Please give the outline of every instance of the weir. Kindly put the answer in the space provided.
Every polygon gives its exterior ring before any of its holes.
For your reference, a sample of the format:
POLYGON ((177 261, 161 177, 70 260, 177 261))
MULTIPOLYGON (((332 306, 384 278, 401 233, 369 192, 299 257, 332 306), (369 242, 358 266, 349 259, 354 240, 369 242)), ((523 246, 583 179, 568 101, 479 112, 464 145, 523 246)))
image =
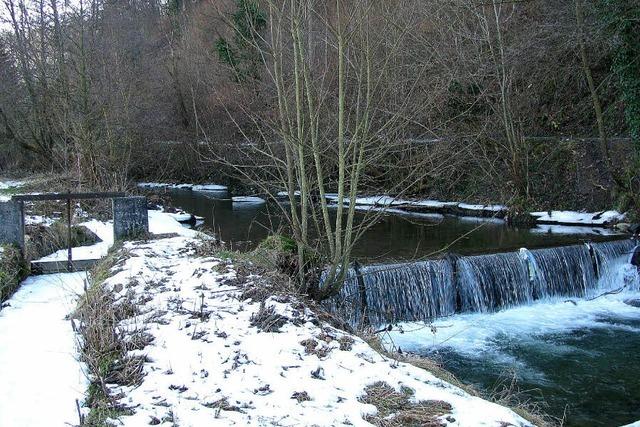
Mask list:
POLYGON ((616 260, 631 253, 636 244, 632 239, 532 250, 522 249, 518 252, 460 257, 449 256, 443 259, 406 263, 359 266, 356 270, 350 269, 345 283, 339 295, 327 302, 327 308, 339 314, 353 325, 363 324, 363 319, 375 326, 403 321, 429 321, 436 318, 464 312, 488 312, 530 303, 536 300, 563 296, 572 297, 583 297, 618 286, 607 279, 613 277, 613 266, 616 260))

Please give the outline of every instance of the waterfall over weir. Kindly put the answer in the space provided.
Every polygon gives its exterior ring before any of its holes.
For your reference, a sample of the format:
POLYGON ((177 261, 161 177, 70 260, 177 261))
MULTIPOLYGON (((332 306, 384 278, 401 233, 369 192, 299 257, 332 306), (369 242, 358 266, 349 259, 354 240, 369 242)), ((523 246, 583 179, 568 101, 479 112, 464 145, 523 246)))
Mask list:
POLYGON ((426 321, 460 312, 487 312, 529 303, 536 300, 561 296, 574 297, 584 297, 608 288, 613 289, 621 285, 613 282, 613 264, 631 252, 636 244, 630 240, 617 241, 532 250, 522 249, 518 252, 439 259, 412 263, 372 265, 350 270, 346 281, 339 295, 327 303, 328 308, 340 314, 354 325, 362 323, 363 319, 374 325, 380 325, 402 321, 426 321))

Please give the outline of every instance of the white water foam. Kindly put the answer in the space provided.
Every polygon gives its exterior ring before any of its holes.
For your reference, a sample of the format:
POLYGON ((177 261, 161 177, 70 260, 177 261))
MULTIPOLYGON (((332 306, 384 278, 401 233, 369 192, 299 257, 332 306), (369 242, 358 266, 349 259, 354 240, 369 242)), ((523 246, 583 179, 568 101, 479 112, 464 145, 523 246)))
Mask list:
POLYGON ((640 319, 640 308, 625 303, 626 300, 640 298, 640 289, 637 269, 620 259, 616 267, 610 270, 614 277, 604 277, 599 287, 603 293, 609 290, 616 290, 626 284, 626 288, 622 292, 599 296, 593 300, 562 297, 540 300, 527 305, 512 308, 493 313, 479 313, 459 314, 435 321, 433 325, 426 325, 422 323, 402 323, 387 335, 386 342, 387 347, 395 346, 407 351, 425 352, 448 348, 467 357, 478 358, 487 357, 487 353, 499 353, 505 342, 531 340, 544 335, 567 333, 575 330, 601 328, 626 330, 640 333, 640 328, 627 325, 623 321, 640 319))

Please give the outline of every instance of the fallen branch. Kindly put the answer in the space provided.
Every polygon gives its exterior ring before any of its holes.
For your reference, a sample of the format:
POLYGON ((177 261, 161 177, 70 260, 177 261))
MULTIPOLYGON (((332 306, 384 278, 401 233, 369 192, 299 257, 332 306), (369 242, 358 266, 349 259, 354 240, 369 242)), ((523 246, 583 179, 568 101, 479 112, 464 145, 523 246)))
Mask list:
POLYGON ((601 294, 595 297, 586 300, 588 301, 592 301, 603 296, 607 295, 611 295, 618 294, 624 290, 627 286, 628 285, 623 285, 623 286, 615 290, 609 291, 601 294))
MULTIPOLYGON (((621 293, 627 286, 628 285, 626 285, 614 290, 605 292, 599 295, 592 298, 586 299, 586 301, 592 301, 601 297, 608 295, 613 295, 621 293)), ((577 306, 577 302, 574 300, 569 299, 564 301, 566 303, 572 303, 572 304, 577 306)))

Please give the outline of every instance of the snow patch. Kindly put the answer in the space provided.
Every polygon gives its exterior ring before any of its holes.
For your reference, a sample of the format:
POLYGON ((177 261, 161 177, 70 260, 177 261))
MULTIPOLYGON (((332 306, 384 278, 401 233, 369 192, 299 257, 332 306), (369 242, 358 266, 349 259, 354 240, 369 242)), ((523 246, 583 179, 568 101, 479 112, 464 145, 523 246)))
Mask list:
POLYGON ((601 225, 605 225, 625 220, 625 216, 626 215, 614 210, 595 213, 568 211, 532 212, 531 215, 535 217, 538 222, 550 223, 571 224, 601 225))
POLYGON ((462 209, 474 211, 481 211, 500 212, 505 211, 509 208, 503 205, 485 205, 471 204, 461 203, 456 206, 462 209))
POLYGON ((256 204, 263 204, 267 202, 263 199, 263 198, 255 196, 236 196, 232 197, 232 203, 256 204))
POLYGON ((203 184, 201 185, 194 185, 192 188, 193 191, 205 191, 203 192, 211 191, 216 192, 223 191, 227 191, 228 187, 223 185, 213 184, 203 184))
POLYGON ((76 338, 69 321, 65 317, 74 309, 77 296, 83 289, 85 273, 66 273, 27 278, 9 301, 8 305, 0 311, 0 388, 0 426, 12 426, 31 427, 77 425, 76 399, 82 402, 88 385, 76 352, 76 338))
MULTIPOLYGON (((112 222, 104 222, 92 220, 78 225, 84 226, 95 234, 101 241, 91 245, 76 247, 72 247, 72 259, 77 260, 90 260, 99 259, 107 255, 110 247, 113 245, 113 226, 112 222)), ((68 254, 67 249, 61 249, 36 261, 60 261, 67 260, 68 254)))
POLYGON ((25 185, 26 181, 16 180, 0 180, 0 190, 6 190, 12 188, 17 188, 22 186, 25 185))
MULTIPOLYGON (((289 196, 289 193, 285 191, 281 191, 276 193, 277 197, 283 198, 289 196)), ((297 190, 295 191, 294 192, 294 196, 299 197, 301 194, 302 193, 298 190, 297 190)))
POLYGON ((415 400, 443 400, 451 404, 453 421, 441 420, 452 425, 499 425, 508 423, 518 426, 530 425, 508 409, 472 396, 419 368, 389 359, 376 352, 362 340, 321 322, 303 305, 292 297, 268 299, 264 304, 276 314, 287 318, 279 333, 262 331, 252 319, 261 312, 261 303, 239 298, 243 283, 257 278, 238 278, 233 266, 215 258, 195 258, 189 246, 194 242, 184 236, 145 243, 127 243, 126 248, 130 254, 117 273, 105 283, 121 295, 128 293, 144 297, 139 317, 122 322, 121 328, 147 321, 148 331, 156 339, 138 354, 144 354, 148 361, 144 366, 145 377, 141 385, 136 387, 109 386, 115 396, 122 392, 120 402, 136 412, 119 420, 126 426, 146 425, 153 419, 161 420, 170 414, 181 426, 275 425, 292 426, 317 424, 366 426, 363 415, 373 413, 376 409, 359 401, 366 387, 378 381, 385 381, 397 389, 403 386, 415 389, 415 400), (300 342, 315 339, 318 353, 308 352, 300 342), (292 396, 305 391, 312 400, 300 402, 292 396), (353 342, 343 349, 339 341, 345 337, 353 342))
MULTIPOLYGON (((96 234, 101 241, 92 245, 77 247, 72 248, 72 258, 75 260, 86 260, 99 259, 106 256, 114 242, 113 235, 113 225, 112 221, 106 222, 93 220, 79 224, 96 234)), ((196 231, 185 228, 174 218, 173 214, 150 210, 148 211, 149 225, 149 231, 154 234, 176 234, 187 237, 195 238, 201 235, 196 231)), ((63 249, 46 256, 36 261, 59 261, 66 260, 68 256, 67 249, 63 249)))
POLYGON ((171 183, 149 182, 140 182, 136 184, 140 188, 147 188, 151 189, 155 188, 178 189, 189 189, 194 191, 207 192, 214 192, 227 191, 228 189, 226 186, 217 184, 210 183, 204 184, 180 183, 171 183))

